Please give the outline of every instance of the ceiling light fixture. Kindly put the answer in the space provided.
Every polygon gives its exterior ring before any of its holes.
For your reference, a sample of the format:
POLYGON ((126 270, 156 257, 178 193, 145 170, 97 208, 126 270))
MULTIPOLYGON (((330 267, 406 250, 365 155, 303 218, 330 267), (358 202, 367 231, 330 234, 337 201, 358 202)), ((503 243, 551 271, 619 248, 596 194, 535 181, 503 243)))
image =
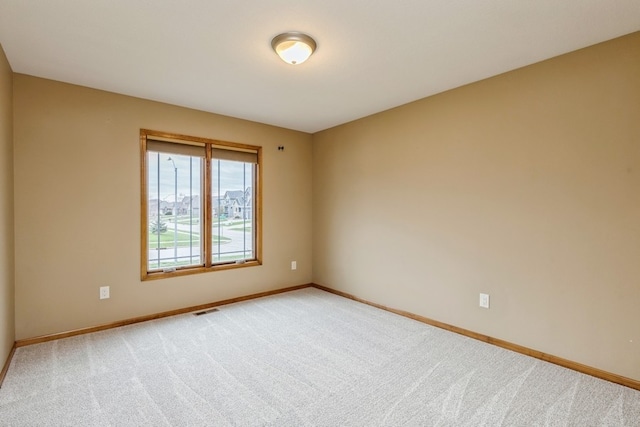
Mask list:
POLYGON ((298 32, 287 32, 278 35, 272 39, 271 45, 274 50, 283 61, 293 65, 297 65, 306 61, 316 49, 317 46, 315 40, 306 34, 298 32))

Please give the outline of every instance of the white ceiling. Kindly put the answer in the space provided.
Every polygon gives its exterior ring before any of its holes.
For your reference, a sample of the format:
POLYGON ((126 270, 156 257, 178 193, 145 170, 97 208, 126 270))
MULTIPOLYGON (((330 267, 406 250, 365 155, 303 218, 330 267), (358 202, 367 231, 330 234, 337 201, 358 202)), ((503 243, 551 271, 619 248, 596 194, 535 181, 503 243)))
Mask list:
POLYGON ((0 39, 13 71, 241 118, 307 132, 315 132, 456 87, 616 37, 640 30, 640 0, 224 0, 0 0, 0 39), (276 34, 292 30, 306 32, 316 39, 319 50, 305 63, 296 67, 283 63, 270 48, 270 41, 276 34))

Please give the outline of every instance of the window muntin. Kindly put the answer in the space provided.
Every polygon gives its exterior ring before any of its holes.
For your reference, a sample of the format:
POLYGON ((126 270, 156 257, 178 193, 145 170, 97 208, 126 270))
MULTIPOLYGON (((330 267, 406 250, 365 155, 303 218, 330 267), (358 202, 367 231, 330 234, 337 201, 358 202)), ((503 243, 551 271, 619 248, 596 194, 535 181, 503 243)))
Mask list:
POLYGON ((141 130, 142 170, 142 246, 141 277, 147 279, 260 264, 260 163, 261 147, 141 130))

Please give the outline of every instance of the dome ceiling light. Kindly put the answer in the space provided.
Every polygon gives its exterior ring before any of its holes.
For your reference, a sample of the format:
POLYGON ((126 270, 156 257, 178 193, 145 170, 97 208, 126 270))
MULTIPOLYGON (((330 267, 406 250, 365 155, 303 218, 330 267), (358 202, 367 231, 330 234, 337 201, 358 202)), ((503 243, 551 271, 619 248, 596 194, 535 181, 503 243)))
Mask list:
POLYGON ((287 32, 278 35, 271 40, 271 45, 274 50, 282 60, 289 64, 296 65, 303 63, 311 56, 316 49, 317 45, 314 39, 306 34, 299 32, 287 32))

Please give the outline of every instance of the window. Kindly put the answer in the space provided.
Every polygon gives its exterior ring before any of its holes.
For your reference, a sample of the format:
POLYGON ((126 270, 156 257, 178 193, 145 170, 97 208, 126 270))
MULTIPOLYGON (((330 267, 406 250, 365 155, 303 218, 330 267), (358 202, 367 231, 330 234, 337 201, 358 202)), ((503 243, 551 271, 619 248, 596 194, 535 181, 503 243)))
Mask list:
POLYGON ((261 221, 260 170, 261 147, 158 132, 141 129, 142 185, 141 217, 142 237, 141 275, 143 280, 255 265, 261 264, 261 221))

